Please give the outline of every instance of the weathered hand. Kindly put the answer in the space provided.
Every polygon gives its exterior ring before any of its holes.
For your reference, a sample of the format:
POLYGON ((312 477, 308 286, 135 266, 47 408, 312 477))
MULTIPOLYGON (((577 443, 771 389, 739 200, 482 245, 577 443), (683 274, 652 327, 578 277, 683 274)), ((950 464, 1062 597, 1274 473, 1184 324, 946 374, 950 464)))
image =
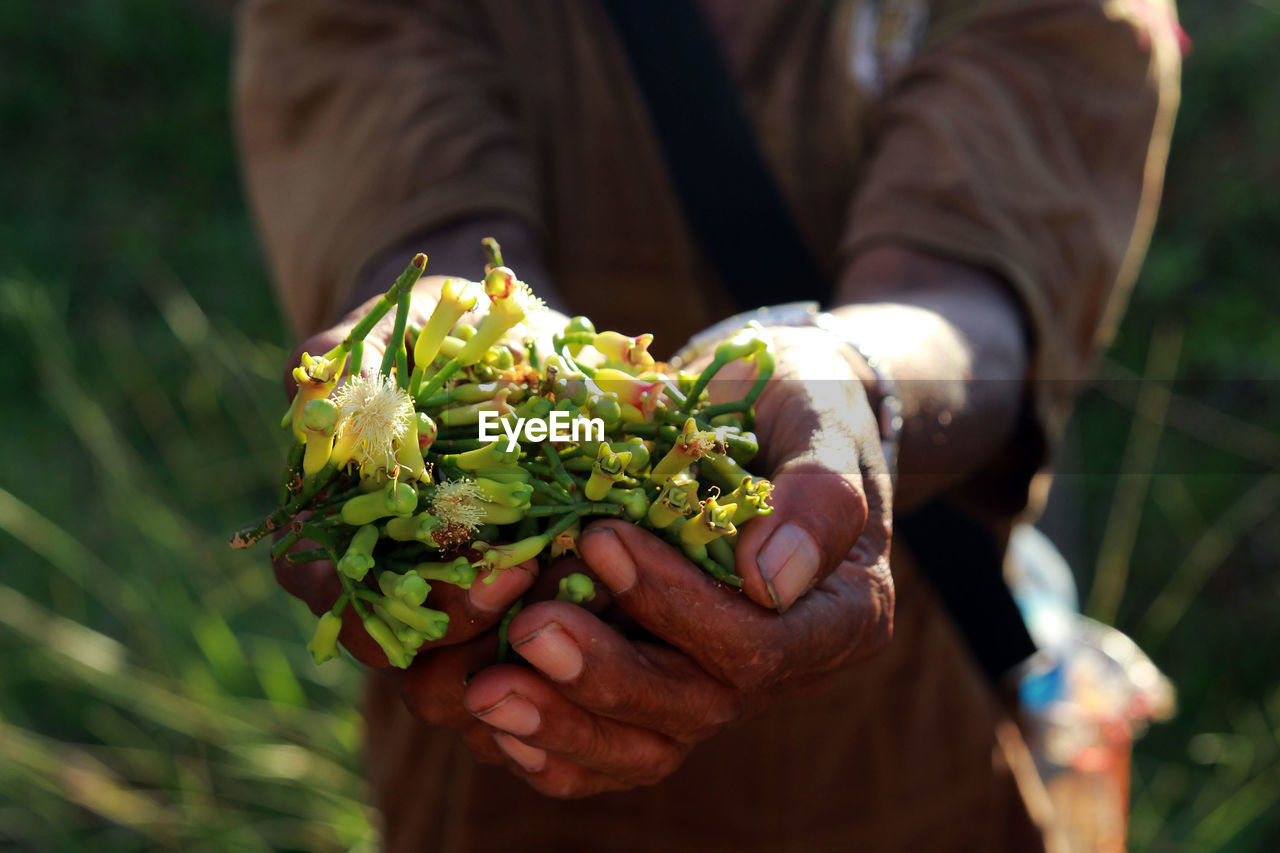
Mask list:
POLYGON ((738 717, 795 690, 818 686, 836 671, 881 649, 892 633, 893 587, 888 565, 892 492, 875 422, 862 385, 838 342, 819 331, 777 330, 778 370, 757 405, 763 469, 775 483, 773 514, 752 520, 740 536, 735 556, 747 596, 732 596, 660 539, 621 521, 601 521, 590 526, 581 539, 582 555, 624 613, 658 639, 654 642, 631 640, 581 607, 549 601, 528 607, 511 622, 509 635, 514 648, 536 669, 497 665, 475 675, 462 694, 466 707, 495 732, 490 741, 471 730, 469 740, 481 758, 491 758, 497 742, 512 770, 545 794, 569 798, 656 782, 675 770, 693 745, 738 717))

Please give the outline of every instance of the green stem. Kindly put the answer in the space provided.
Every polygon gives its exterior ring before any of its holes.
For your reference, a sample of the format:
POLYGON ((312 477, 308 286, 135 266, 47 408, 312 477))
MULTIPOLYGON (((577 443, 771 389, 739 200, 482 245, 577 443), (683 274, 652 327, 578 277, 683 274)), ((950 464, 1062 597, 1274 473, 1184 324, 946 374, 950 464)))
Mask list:
POLYGON ((679 411, 683 414, 687 415, 699 398, 713 377, 727 364, 726 360, 719 358, 714 358, 699 375, 689 393, 684 403, 680 406, 679 411))
POLYGON ((316 548, 290 553, 284 557, 286 563, 290 565, 300 565, 306 563, 313 562, 327 558, 328 551, 323 548, 316 548))
POLYGON ((745 398, 737 401, 727 402, 709 406, 704 408, 698 412, 698 417, 707 420, 720 414, 733 413, 746 413, 751 407, 753 403, 745 398))
POLYGON ((510 652, 510 648, 508 640, 508 631, 510 623, 523 607, 523 600, 516 602, 506 613, 499 624, 498 629, 498 642, 499 646, 497 659, 499 663, 506 662, 510 652))
POLYGON ((458 439, 439 439, 431 445, 431 451, 442 454, 455 454, 481 448, 490 443, 471 438, 460 438, 458 439))
POLYGON ((393 365, 398 367, 402 361, 405 365, 404 369, 399 371, 397 378, 397 383, 400 388, 406 388, 408 380, 407 369, 407 359, 405 355, 405 332, 409 310, 409 304, 412 293, 412 289, 401 292, 397 300, 396 311, 392 334, 384 354, 380 369, 383 374, 389 376, 393 365))
POLYGON ((575 503, 574 499, 565 491, 558 486, 538 479, 531 479, 529 484, 538 492, 546 496, 560 504, 571 504, 575 503))
POLYGON ((294 443, 290 449, 281 485, 280 500, 282 504, 286 503, 295 495, 294 486, 295 482, 301 484, 302 478, 298 469, 302 462, 305 451, 305 444, 294 443))
MULTIPOLYGON (((369 609, 362 604, 361 592, 356 589, 352 580, 335 568, 334 573, 339 579, 345 594, 358 615, 363 619, 369 615, 369 609)), ((331 563, 336 567, 338 556, 330 549, 328 553, 331 563)))
POLYGON ((709 556, 696 561, 697 565, 709 574, 716 580, 727 585, 740 588, 743 582, 741 577, 726 569, 709 556))
POLYGON ((364 342, 363 340, 356 340, 351 347, 348 369, 350 376, 359 376, 362 369, 364 342))
POLYGON ((551 473, 556 482, 568 493, 574 493, 577 489, 577 483, 565 468, 558 452, 551 442, 544 442, 543 447, 543 454, 549 464, 551 473))
MULTIPOLYGON (((557 352, 570 368, 590 378, 594 379, 596 369, 579 364, 569 351, 567 346, 562 343, 557 352)), ((594 336, 585 342, 590 343, 594 336)))
POLYGON ((268 534, 278 529, 293 518, 327 483, 327 479, 321 480, 318 476, 315 481, 306 485, 301 493, 293 501, 274 511, 258 523, 243 528, 232 535, 230 543, 233 548, 240 549, 250 547, 268 534))
MULTIPOLYGON (((533 506, 525 511, 525 515, 533 517, 550 516, 565 514, 574 515, 603 515, 618 516, 623 514, 626 510, 621 505, 607 502, 584 502, 568 504, 537 506, 533 506)), ((563 528, 567 529, 568 525, 563 528)))
POLYGON ((549 540, 554 540, 554 538, 568 530, 573 524, 581 520, 582 514, 577 512, 564 516, 548 529, 545 534, 549 540))
MULTIPOLYGON (((641 424, 623 424, 623 432, 628 435, 632 435, 643 438, 653 438, 660 439, 674 443, 680 437, 680 430, 672 425, 641 424)), ((661 458, 655 454, 654 459, 661 458)))
POLYGON ((287 552, 289 548, 296 544, 302 537, 300 527, 292 529, 278 540, 271 548, 270 555, 272 560, 278 560, 287 552))
POLYGON ((355 325, 344 339, 323 357, 335 359, 351 351, 354 343, 365 339, 376 324, 398 303, 402 293, 410 291, 421 276, 427 262, 426 255, 419 253, 412 260, 409 265, 387 292, 383 294, 370 312, 355 325))
POLYGON ((417 399, 421 401, 428 399, 440 391, 447 380, 462 368, 462 364, 455 357, 442 366, 440 370, 425 383, 420 390, 417 399))
POLYGON ((502 253, 498 242, 493 237, 484 237, 481 242, 487 263, 495 267, 504 266, 502 253))
POLYGON ((452 401, 451 394, 447 392, 438 393, 426 399, 421 399, 420 391, 413 393, 419 409, 426 409, 446 406, 452 401))

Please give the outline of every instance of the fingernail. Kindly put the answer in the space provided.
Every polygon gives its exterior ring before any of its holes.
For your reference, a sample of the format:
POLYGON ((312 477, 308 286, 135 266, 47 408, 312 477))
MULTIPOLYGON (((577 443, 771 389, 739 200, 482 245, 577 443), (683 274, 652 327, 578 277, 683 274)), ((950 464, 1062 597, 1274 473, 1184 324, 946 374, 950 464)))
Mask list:
POLYGON ((615 532, 607 527, 589 528, 580 538, 579 545, 596 575, 615 594, 624 594, 636 583, 636 566, 629 552, 615 532))
POLYGON ((546 762, 547 755, 544 750, 527 745, 511 735, 495 733, 494 741, 503 752, 527 772, 536 773, 542 770, 546 762))
POLYGON ((757 563, 769 592, 779 612, 785 611, 805 592, 812 583, 820 567, 821 559, 819 547, 810 534, 802 528, 793 524, 785 524, 773 532, 757 557, 757 563))
POLYGON ((541 719, 538 709, 532 702, 514 694, 509 694, 504 699, 488 710, 474 715, 479 719, 489 725, 515 735, 525 736, 533 734, 540 727, 541 719))
POLYGON ((563 682, 572 681, 581 673, 584 663, 582 652, 574 639, 557 623, 551 622, 527 637, 513 642, 513 648, 527 661, 553 680, 563 682))
POLYGON ((487 574, 482 572, 472 584, 468 594, 469 601, 476 610, 492 614, 505 612, 533 583, 535 577, 527 571, 519 567, 499 571, 491 583, 484 582, 487 574))

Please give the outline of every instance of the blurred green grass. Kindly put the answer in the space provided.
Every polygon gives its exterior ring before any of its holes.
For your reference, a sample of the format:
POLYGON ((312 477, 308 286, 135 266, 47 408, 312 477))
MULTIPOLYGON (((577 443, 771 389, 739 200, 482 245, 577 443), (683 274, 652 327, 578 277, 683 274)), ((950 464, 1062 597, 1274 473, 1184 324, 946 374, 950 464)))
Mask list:
MULTIPOLYGON (((281 451, 271 427, 281 403, 277 376, 288 346, 239 192, 228 119, 229 24, 224 4, 142 0, 70 0, 57 4, 0 4, 0 198, 0 359, 8 381, 0 443, 0 847, 48 850, 348 850, 372 846, 372 821, 359 771, 358 673, 350 666, 314 667, 303 649, 311 618, 275 586, 261 556, 226 550, 225 533, 268 507, 281 451)), ((1280 4, 1198 0, 1180 5, 1193 40, 1164 210, 1149 262, 1102 375, 1116 379, 1084 397, 1055 498, 1058 533, 1088 594, 1098 565, 1107 579, 1091 601, 1143 644, 1181 688, 1181 714, 1137 744, 1131 841, 1136 849, 1270 850, 1280 848, 1280 676, 1272 651, 1279 646, 1280 468, 1280 290, 1274 286, 1280 255, 1280 4)))

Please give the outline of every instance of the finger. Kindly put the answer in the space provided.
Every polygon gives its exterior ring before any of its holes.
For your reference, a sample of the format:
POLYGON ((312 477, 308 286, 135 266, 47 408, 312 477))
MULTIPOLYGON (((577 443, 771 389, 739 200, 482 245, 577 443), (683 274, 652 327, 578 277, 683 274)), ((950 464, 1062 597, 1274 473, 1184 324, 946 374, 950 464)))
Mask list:
POLYGON ((653 730, 620 722, 593 714, 563 696, 548 680, 526 668, 511 666, 497 666, 479 673, 468 685, 463 698, 464 705, 483 723, 517 738, 522 743, 586 768, 598 771, 631 785, 650 784, 668 776, 682 761, 687 748, 653 730))
POLYGON ((432 650, 416 657, 412 665, 399 676, 400 692, 406 706, 414 716, 432 725, 451 728, 462 728, 473 722, 473 717, 464 707, 462 699, 466 685, 471 676, 496 662, 498 647, 496 634, 490 632, 467 642, 432 650))
MULTIPOLYGON (((798 368, 793 365, 767 387, 759 402, 759 436, 767 458, 763 460, 774 484, 772 514, 754 519, 744 527, 735 552, 737 573, 744 578, 743 590, 757 603, 784 611, 810 588, 837 568, 857 541, 869 515, 863 480, 884 470, 878 427, 861 382, 855 377, 812 380, 793 375, 798 368)), ((790 348, 798 364, 809 364, 817 359, 799 347, 790 348)))
MULTIPOLYGON (((527 608, 513 620, 508 630, 512 648, 556 686, 556 694, 593 714, 622 723, 650 729, 688 744, 702 739, 738 716, 741 698, 732 688, 715 680, 683 653, 656 645, 629 642, 615 630, 581 608, 561 602, 544 602, 527 608)), ((510 672, 503 682, 513 691, 517 690, 518 675, 510 672)), ((476 677, 479 684, 495 691, 499 688, 476 677)), ((501 697, 485 693, 481 698, 495 701, 501 697)))
POLYGON ((868 510, 859 471, 837 471, 817 461, 807 452, 793 458, 773 473, 772 513, 754 518, 741 529, 735 552, 736 571, 743 579, 743 590, 755 603, 784 612, 818 582, 836 569, 852 549, 866 524, 868 510))
POLYGON ((530 560, 517 566, 496 572, 482 571, 468 590, 450 584, 432 583, 427 605, 449 615, 447 633, 440 639, 424 644, 423 650, 464 642, 497 625, 509 609, 533 586, 539 575, 537 560, 530 560))
POLYGON ((869 566, 847 561, 783 616, 764 609, 743 597, 731 596, 666 543, 628 523, 608 520, 592 523, 579 540, 584 555, 601 581, 611 588, 616 603, 646 629, 682 651, 710 675, 748 695, 799 673, 822 672, 853 655, 867 655, 882 647, 891 629, 892 587, 884 554, 869 566))
POLYGON ((491 738, 502 753, 510 770, 536 790, 544 795, 561 799, 576 799, 607 792, 625 790, 635 786, 612 778, 602 773, 549 754, 544 750, 526 745, 513 736, 501 733, 491 733, 491 738))

